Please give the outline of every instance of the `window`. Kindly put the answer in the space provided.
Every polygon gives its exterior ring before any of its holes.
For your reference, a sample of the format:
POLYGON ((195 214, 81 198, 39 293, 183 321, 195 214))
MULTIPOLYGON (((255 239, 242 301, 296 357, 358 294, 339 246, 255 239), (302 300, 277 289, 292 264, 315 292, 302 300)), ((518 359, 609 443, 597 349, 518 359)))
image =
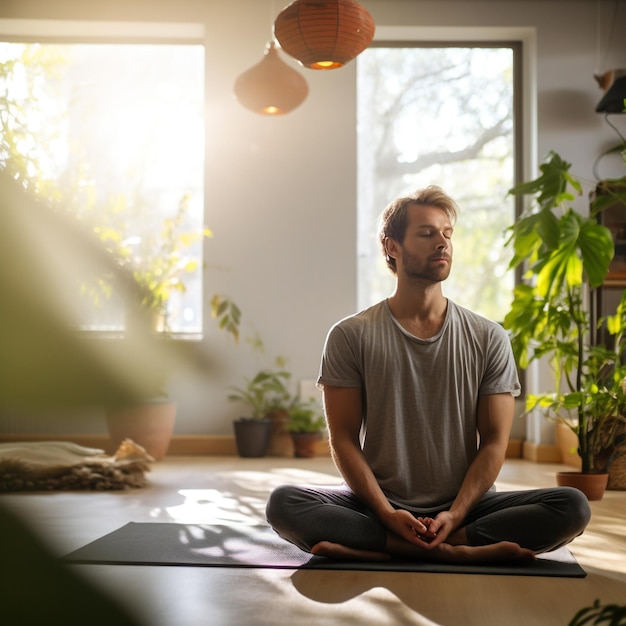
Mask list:
MULTIPOLYGON (((200 44, 175 42, 105 43, 46 37, 43 42, 29 43, 12 39, 0 43, 0 165, 30 188, 52 200, 87 225, 143 285, 148 285, 163 298, 165 319, 169 330, 176 333, 200 333, 202 329, 202 280, 204 133, 204 49, 200 44)), ((124 306, 104 278, 93 283, 77 286, 73 324, 85 330, 118 331, 124 328, 124 306)))
POLYGON ((376 235, 377 219, 383 208, 392 200, 429 184, 439 184, 457 201, 461 209, 454 236, 454 261, 451 276, 444 284, 444 293, 458 303, 495 320, 501 321, 510 304, 515 276, 508 268, 511 251, 504 247, 506 229, 515 220, 515 200, 506 193, 515 184, 519 150, 515 87, 519 50, 517 45, 463 43, 458 45, 389 43, 376 42, 357 58, 358 112, 358 308, 364 308, 390 295, 394 282, 381 254, 376 235))

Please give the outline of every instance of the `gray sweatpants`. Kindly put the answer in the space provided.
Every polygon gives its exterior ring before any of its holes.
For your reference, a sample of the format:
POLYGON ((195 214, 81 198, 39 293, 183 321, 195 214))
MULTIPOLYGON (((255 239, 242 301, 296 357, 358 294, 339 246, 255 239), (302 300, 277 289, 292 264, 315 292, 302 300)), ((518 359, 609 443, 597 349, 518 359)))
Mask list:
MULTIPOLYGON (((587 499, 579 490, 568 487, 557 487, 521 491, 489 492, 469 511, 464 523, 469 545, 474 546, 493 544, 502 541, 510 541, 537 552, 549 551, 565 545, 582 533, 590 520, 591 512, 587 499)), ((267 503, 266 516, 269 523, 280 536, 309 553, 312 546, 323 540, 358 549, 385 551, 387 530, 374 514, 364 506, 347 486, 325 487, 284 485, 274 490, 267 503)), ((413 511, 414 515, 434 518, 440 510, 423 514, 413 511)))

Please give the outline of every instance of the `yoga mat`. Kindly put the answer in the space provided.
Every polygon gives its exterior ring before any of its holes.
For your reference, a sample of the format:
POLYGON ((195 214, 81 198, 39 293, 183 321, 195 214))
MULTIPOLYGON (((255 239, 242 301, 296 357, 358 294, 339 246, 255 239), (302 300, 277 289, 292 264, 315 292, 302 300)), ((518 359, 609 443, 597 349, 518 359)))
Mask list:
POLYGON ((566 547, 544 555, 534 562, 521 564, 489 564, 457 565, 394 560, 383 562, 340 562, 308 554, 282 539, 269 526, 187 524, 169 523, 138 523, 132 522, 64 556, 64 560, 72 563, 91 564, 262 568, 391 571, 483 574, 565 577, 582 577, 587 576, 566 547))

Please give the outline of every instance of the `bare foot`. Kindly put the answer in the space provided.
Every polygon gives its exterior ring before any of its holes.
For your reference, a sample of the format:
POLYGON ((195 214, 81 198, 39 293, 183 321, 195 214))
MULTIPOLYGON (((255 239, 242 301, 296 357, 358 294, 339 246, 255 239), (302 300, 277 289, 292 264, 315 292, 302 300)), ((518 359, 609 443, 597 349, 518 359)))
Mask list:
POLYGON ((435 549, 437 561, 451 563, 506 563, 531 562, 536 559, 535 553, 531 550, 522 547, 515 543, 503 541, 495 544, 480 546, 454 545, 443 543, 435 549))
MULTIPOLYGON (((531 550, 523 548, 516 543, 508 542, 502 542, 484 546, 453 545, 444 543, 429 551, 404 543, 405 549, 394 551, 399 556, 424 562, 425 561, 462 564, 479 563, 506 563, 531 562, 536 559, 535 553, 531 550)), ((391 553, 364 550, 352 548, 339 544, 326 541, 322 541, 314 545, 311 550, 312 554, 342 561, 387 561, 391 559, 391 553)))
POLYGON ((311 549, 312 554, 329 558, 336 560, 347 561, 385 561, 390 560, 391 556, 389 553, 355 549, 339 544, 326 541, 321 541, 313 546, 311 549))

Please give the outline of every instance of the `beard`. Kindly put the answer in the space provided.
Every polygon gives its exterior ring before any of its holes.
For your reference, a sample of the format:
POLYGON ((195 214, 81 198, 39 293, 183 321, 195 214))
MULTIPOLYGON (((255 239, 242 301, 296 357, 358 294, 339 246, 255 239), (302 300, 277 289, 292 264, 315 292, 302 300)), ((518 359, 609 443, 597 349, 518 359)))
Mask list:
POLYGON ((426 262, 420 262, 410 255, 404 250, 402 250, 402 261, 404 273, 408 278, 431 282, 441 282, 447 279, 451 271, 452 259, 450 255, 446 254, 439 254, 429 257, 426 262), (449 262, 445 264, 432 263, 434 260, 442 257, 446 258, 449 262))

